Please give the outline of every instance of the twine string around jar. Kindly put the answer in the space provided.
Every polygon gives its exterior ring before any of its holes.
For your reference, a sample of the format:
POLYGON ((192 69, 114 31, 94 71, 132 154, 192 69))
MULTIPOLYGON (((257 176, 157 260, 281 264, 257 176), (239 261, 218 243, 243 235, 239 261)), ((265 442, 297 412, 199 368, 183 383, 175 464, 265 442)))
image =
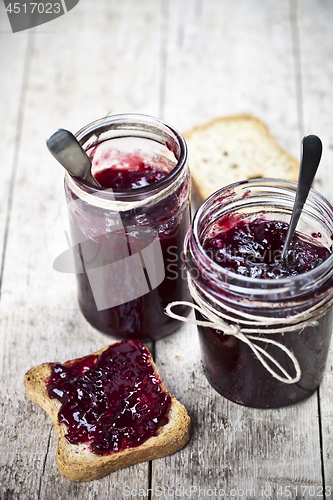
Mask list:
MULTIPOLYGON (((288 318, 283 318, 283 327, 281 324, 281 319, 262 316, 256 316, 249 314, 242 314, 241 322, 255 326, 257 335, 249 335, 254 329, 244 328, 234 323, 235 319, 219 311, 207 301, 226 309, 225 303, 223 304, 196 284, 195 285, 188 272, 188 284, 190 293, 195 303, 184 301, 176 301, 168 304, 165 310, 166 314, 172 318, 180 321, 223 331, 223 334, 233 336, 237 338, 248 345, 258 359, 271 375, 278 380, 286 384, 292 384, 298 382, 301 377, 301 369, 298 360, 292 351, 278 341, 259 336, 262 335, 280 333, 291 331, 301 330, 306 326, 315 326, 317 323, 316 319, 323 315, 325 311, 331 307, 333 299, 333 292, 313 306, 305 311, 288 318), (295 371, 295 376, 293 377, 282 367, 280 363, 269 354, 266 350, 251 341, 257 341, 275 345, 286 353, 292 361, 295 371), (173 312, 172 308, 177 305, 185 305, 195 309, 203 315, 207 320, 199 320, 181 316, 173 312), (272 368, 264 358, 268 360, 277 367, 284 376, 284 378, 272 368), (259 327, 271 324, 276 324, 281 325, 269 329, 259 327), (200 295, 196 288, 200 289, 200 295), (226 321, 233 321, 233 324, 226 321)), ((234 313, 237 317, 237 311, 227 306, 228 311, 234 313)))
POLYGON ((140 200, 132 201, 121 201, 115 199, 112 189, 106 189, 97 191, 93 193, 86 192, 85 190, 78 186, 74 179, 66 172, 65 175, 67 183, 73 193, 80 199, 93 206, 107 210, 119 212, 124 212, 153 204, 158 202, 177 191, 181 186, 189 172, 187 167, 181 169, 179 175, 165 188, 150 196, 148 196, 140 200), (103 197, 103 193, 108 193, 108 197, 103 197))

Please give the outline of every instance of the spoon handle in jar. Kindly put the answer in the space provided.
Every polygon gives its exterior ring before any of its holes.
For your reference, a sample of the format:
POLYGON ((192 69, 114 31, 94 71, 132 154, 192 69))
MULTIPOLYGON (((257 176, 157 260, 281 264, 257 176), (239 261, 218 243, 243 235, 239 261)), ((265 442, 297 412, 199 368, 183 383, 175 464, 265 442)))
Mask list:
POLYGON ((301 159, 299 175, 295 201, 287 234, 284 244, 281 256, 281 260, 285 259, 287 255, 291 240, 295 230, 301 213, 319 165, 322 152, 322 141, 315 135, 308 135, 303 138, 301 148, 301 159))
POLYGON ((100 186, 99 184, 93 176, 91 172, 91 163, 90 159, 74 135, 66 129, 57 129, 47 140, 47 146, 50 152, 67 171, 72 175, 87 181, 94 186, 100 186))

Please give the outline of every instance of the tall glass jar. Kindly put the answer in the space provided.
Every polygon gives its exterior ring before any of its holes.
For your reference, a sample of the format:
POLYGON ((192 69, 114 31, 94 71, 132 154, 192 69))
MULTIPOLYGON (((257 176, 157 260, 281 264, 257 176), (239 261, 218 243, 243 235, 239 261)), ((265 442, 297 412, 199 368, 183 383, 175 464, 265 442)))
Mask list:
MULTIPOLYGON (((73 240, 79 303, 82 313, 91 325, 102 332, 118 338, 157 339, 171 333, 179 324, 164 313, 164 308, 170 300, 181 300, 189 297, 183 270, 182 248, 185 235, 190 223, 189 191, 190 187, 186 144, 183 138, 176 130, 159 120, 149 116, 128 114, 108 117, 89 124, 77 133, 76 137, 92 160, 92 175, 110 165, 126 167, 134 162, 156 166, 167 174, 154 183, 133 189, 119 190, 103 189, 66 174, 65 181, 65 191, 73 240)), ((183 307, 184 314, 188 313, 189 308, 183 307)))
MULTIPOLYGON (((258 179, 233 184, 218 191, 204 202, 196 214, 185 241, 185 258, 193 295, 227 323, 228 335, 221 329, 210 327, 201 309, 196 311, 197 322, 204 321, 198 326, 204 371, 209 382, 221 395, 235 402, 251 407, 268 408, 278 407, 301 401, 315 391, 322 379, 329 347, 332 329, 333 259, 332 253, 322 264, 308 272, 292 277, 273 279, 252 278, 238 274, 217 264, 204 252, 203 243, 217 223, 220 228, 238 218, 251 221, 258 219, 289 221, 295 198, 296 183, 274 179, 258 179), (235 329, 235 335, 229 333, 230 327, 235 329)), ((333 226, 333 206, 317 191, 311 190, 298 225, 297 231, 319 242, 332 252, 333 226)))

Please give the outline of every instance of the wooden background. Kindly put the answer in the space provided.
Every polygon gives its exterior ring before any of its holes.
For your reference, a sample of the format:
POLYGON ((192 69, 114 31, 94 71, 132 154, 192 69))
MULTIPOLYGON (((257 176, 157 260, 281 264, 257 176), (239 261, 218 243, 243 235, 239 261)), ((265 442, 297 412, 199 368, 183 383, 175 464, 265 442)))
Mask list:
POLYGON ((283 409, 263 410, 243 408, 222 398, 211 389, 203 376, 195 326, 183 326, 173 335, 152 345, 158 368, 167 388, 186 406, 192 419, 192 435, 189 444, 175 455, 129 468, 92 483, 76 484, 58 475, 55 463, 56 440, 49 417, 25 398, 22 380, 26 369, 45 361, 65 360, 92 352, 109 343, 109 338, 93 330, 81 316, 77 307, 74 277, 53 273, 45 236, 45 228, 52 214, 63 201, 63 171, 46 150, 45 137, 61 126, 75 132, 84 125, 109 113, 137 112, 154 115, 166 120, 182 131, 220 116, 237 113, 251 113, 264 120, 280 144, 297 157, 303 134, 316 133, 323 139, 324 151, 315 187, 333 201, 333 1, 329 0, 82 0, 68 14, 37 28, 13 34, 2 1, 0 5, 0 141, 1 145, 0 222, 1 293, 0 312, 1 445, 0 500, 50 500, 146 498, 204 498, 291 499, 330 498, 333 485, 333 358, 331 353, 323 383, 315 394, 303 403, 283 409))

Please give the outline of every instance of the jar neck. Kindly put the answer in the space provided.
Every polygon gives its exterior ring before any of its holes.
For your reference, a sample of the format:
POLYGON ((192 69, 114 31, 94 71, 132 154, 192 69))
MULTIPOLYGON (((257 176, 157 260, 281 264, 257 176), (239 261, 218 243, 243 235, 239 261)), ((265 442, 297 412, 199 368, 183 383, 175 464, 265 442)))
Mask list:
POLYGON ((66 180, 77 196, 81 192, 83 196, 87 194, 104 200, 124 202, 138 202, 153 197, 159 197, 159 193, 168 193, 177 189, 188 173, 187 160, 187 147, 184 139, 178 131, 160 120, 146 115, 134 114, 124 114, 107 117, 89 124, 76 133, 77 139, 86 151, 96 147, 107 140, 112 148, 114 144, 120 145, 126 141, 134 140, 136 145, 142 144, 146 150, 150 149, 155 159, 159 156, 169 162, 172 168, 161 180, 140 188, 123 190, 106 189, 93 186, 81 179, 71 177, 66 180))
MULTIPOLYGON (((205 235, 214 222, 220 219, 227 214, 241 214, 245 217, 254 218, 264 216, 272 219, 289 221, 295 198, 297 183, 275 179, 263 179, 236 183, 220 190, 205 201, 194 216, 193 223, 187 234, 184 247, 186 267, 192 278, 200 287, 216 296, 226 295, 231 299, 261 302, 266 304, 272 302, 294 299, 301 300, 319 292, 327 293, 332 287, 333 261, 333 255, 317 267, 308 272, 293 277, 274 279, 263 279, 246 277, 235 273, 215 263, 205 252, 202 245, 205 235)), ((314 190, 311 190, 302 214, 300 224, 301 228, 309 227, 309 232, 321 232, 328 248, 333 230, 333 207, 324 197, 314 190)))

